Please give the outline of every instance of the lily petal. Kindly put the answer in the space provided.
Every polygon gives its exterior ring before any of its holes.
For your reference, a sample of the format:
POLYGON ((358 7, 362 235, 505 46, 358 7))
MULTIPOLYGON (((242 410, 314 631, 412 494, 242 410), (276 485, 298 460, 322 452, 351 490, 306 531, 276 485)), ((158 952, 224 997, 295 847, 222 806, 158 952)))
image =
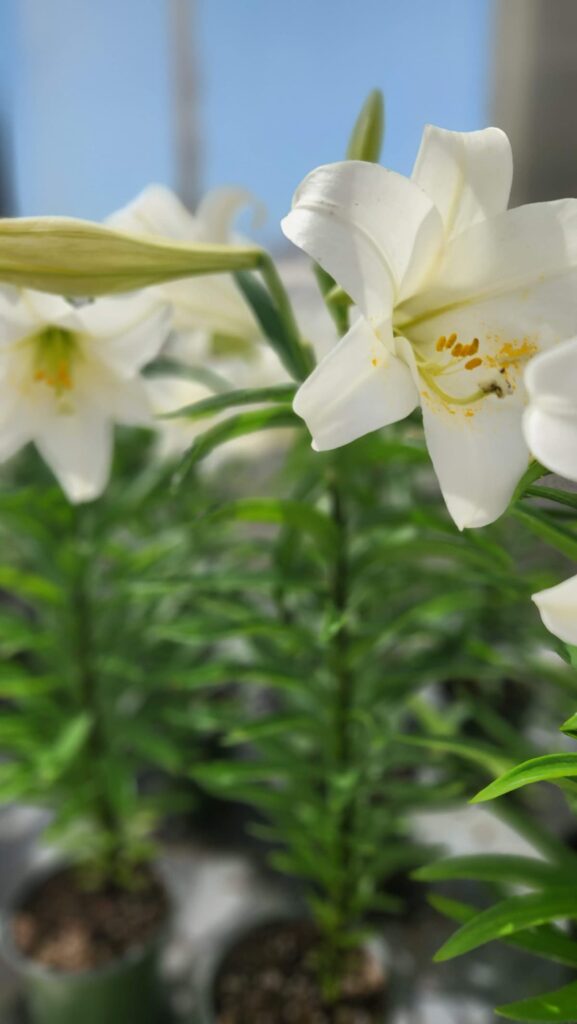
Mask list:
POLYGON ((563 641, 573 645, 577 644, 577 576, 574 576, 557 585, 532 595, 532 599, 537 606, 544 624, 548 630, 563 641))
POLYGON ((183 241, 200 241, 197 219, 192 215, 173 191, 161 184, 151 184, 144 189, 127 205, 110 215, 105 221, 108 225, 124 232, 138 235, 143 234, 158 235, 183 241))
POLYGON ((434 323, 442 334, 442 322, 457 323, 455 317, 476 306, 477 327, 482 323, 484 312, 490 309, 504 310, 514 328, 512 336, 519 339, 528 334, 538 333, 553 343, 577 335, 577 304, 574 297, 577 284, 577 198, 529 205, 509 210, 489 220, 479 222, 450 241, 432 286, 405 304, 397 313, 399 327, 412 338, 411 324, 434 323))
POLYGON ((577 338, 573 338, 532 360, 525 373, 525 383, 529 397, 529 406, 524 415, 523 425, 526 441, 535 457, 550 470, 573 481, 577 480, 577 338))
POLYGON ((35 436, 35 445, 53 472, 71 502, 78 503, 92 500, 101 494, 109 478, 113 444, 113 429, 109 420, 103 418, 99 412, 85 407, 80 414, 54 416, 45 422, 43 431, 35 436))
POLYGON ((473 132, 453 132, 429 125, 425 129, 412 176, 434 202, 441 215, 447 237, 454 235, 475 223, 502 212, 507 208, 512 183, 513 165, 511 146, 505 132, 493 127, 473 132))
POLYGON ((377 328, 390 319, 392 306, 397 297, 410 295, 428 274, 442 242, 442 226, 439 215, 432 202, 414 182, 378 165, 359 161, 348 161, 320 167, 308 175, 295 193, 292 210, 281 223, 285 235, 330 273, 359 307, 364 316, 377 328))
POLYGON ((197 206, 195 216, 197 220, 202 226, 203 234, 206 241, 223 244, 232 241, 234 222, 240 210, 247 207, 252 209, 256 227, 263 223, 266 213, 264 206, 246 189, 231 186, 213 189, 206 193, 197 206))
POLYGON ((484 526, 498 519, 508 506, 515 488, 529 462, 529 452, 522 433, 520 407, 491 396, 481 402, 469 418, 462 409, 452 412, 433 401, 423 400, 422 407, 426 442, 448 511, 459 529, 484 526))
POLYGON ((294 400, 294 411, 304 419, 313 438, 313 446, 318 450, 328 450, 342 446, 372 431, 406 417, 418 405, 418 393, 408 367, 379 340, 366 320, 360 317, 350 330, 317 367, 299 389, 294 400))
POLYGON ((139 293, 122 299, 102 299, 79 310, 78 315, 89 339, 90 354, 123 378, 132 377, 159 353, 167 339, 171 324, 171 309, 166 305, 160 305, 157 300, 139 293))

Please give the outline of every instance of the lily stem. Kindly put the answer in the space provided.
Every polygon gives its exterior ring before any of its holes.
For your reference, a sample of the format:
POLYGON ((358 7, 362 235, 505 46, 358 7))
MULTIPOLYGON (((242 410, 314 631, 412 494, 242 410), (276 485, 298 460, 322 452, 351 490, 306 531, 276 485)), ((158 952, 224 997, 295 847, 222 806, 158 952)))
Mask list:
POLYGON ((81 535, 81 510, 76 510, 76 534, 78 545, 76 563, 73 569, 70 592, 73 644, 79 700, 83 711, 90 716, 91 724, 87 750, 90 760, 90 769, 95 790, 93 813, 104 840, 105 857, 99 867, 107 879, 115 879, 119 872, 122 852, 122 829, 114 807, 106 791, 106 786, 102 780, 102 770, 108 758, 108 747, 100 689, 100 682, 95 666, 94 611, 89 582, 89 553, 84 550, 86 542, 81 535))

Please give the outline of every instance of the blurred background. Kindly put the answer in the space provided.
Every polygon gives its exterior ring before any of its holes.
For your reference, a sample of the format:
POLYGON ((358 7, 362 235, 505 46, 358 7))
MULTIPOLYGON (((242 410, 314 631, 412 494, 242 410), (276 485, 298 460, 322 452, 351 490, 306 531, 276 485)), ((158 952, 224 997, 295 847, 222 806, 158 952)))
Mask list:
MULTIPOLYGON (((367 92, 382 88, 388 106, 384 163, 403 173, 410 173, 425 122, 464 131, 496 123, 510 134, 515 158, 514 204, 577 194, 577 125, 575 40, 577 31, 576 0, 369 0, 291 0, 291 4, 255 0, 0 0, 0 216, 57 214, 101 220, 126 203, 151 181, 172 186, 191 209, 206 189, 236 183, 249 189, 268 209, 266 224, 250 233, 282 257, 290 253, 278 227, 298 183, 312 167, 343 157, 348 134, 367 92)), ((181 932, 173 951, 176 968, 185 966, 207 928, 255 899, 275 905, 276 893, 256 878, 229 838, 242 831, 228 808, 224 849, 173 844, 165 866, 181 902, 181 932)), ((478 962, 477 976, 431 973, 421 1024, 486 1024, 495 1018, 486 1006, 494 1001, 492 968, 503 954, 499 949, 478 962), (457 1001, 451 989, 483 992, 457 1001), (439 976, 449 995, 437 992, 439 976)), ((524 841, 484 811, 468 808, 420 822, 424 842, 443 832, 453 852, 527 852, 524 841)), ((0 820, 0 894, 12 884, 33 835, 44 821, 26 808, 5 809, 0 820)), ((414 929, 425 975, 437 937, 426 940, 414 929)), ((508 963, 508 973, 523 976, 526 960, 508 963)))
POLYGON ((0 6, 1 63, 0 68, 0 205, 3 213, 30 215, 53 213, 100 219, 130 200, 145 184, 155 180, 175 187, 190 206, 205 189, 234 181, 247 187, 267 205, 268 219, 260 239, 275 248, 282 244, 278 224, 299 181, 310 168, 342 156, 348 130, 367 91, 381 87, 387 100, 386 165, 408 174, 426 121, 464 131, 497 123, 511 135, 516 160, 514 201, 519 202, 575 193, 577 171, 566 139, 577 135, 577 110, 573 101, 577 75, 574 50, 577 10, 572 0, 436 0, 363 0, 355 5, 348 0, 293 0, 289 6, 264 0, 110 0, 4 0, 0 6))

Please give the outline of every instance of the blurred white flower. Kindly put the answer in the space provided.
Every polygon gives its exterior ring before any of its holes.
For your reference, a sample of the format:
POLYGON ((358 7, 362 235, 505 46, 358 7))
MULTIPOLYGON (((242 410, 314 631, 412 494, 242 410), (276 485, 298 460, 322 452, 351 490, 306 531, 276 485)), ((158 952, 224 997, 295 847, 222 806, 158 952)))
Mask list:
POLYGON ((72 502, 88 501, 98 496, 105 488, 109 475, 113 445, 113 424, 150 424, 149 400, 140 370, 160 352, 170 328, 170 309, 144 294, 101 300, 76 308, 62 298, 8 287, 0 289, 0 461, 4 461, 29 442, 33 442, 72 502))
POLYGON ((506 210, 512 177, 512 159, 508 139, 498 128, 464 134, 427 127, 411 180, 371 163, 349 161, 318 168, 297 189, 292 210, 282 225, 287 236, 327 270, 356 303, 361 317, 300 388, 294 410, 306 420, 317 449, 331 449, 407 416, 421 404, 427 443, 448 509, 459 527, 480 527, 496 519, 505 509, 530 457, 521 426, 526 397, 522 374, 526 364, 537 352, 577 334, 577 200, 566 200, 506 210))
MULTIPOLYGON (((237 354, 242 360, 243 354, 262 341, 262 331, 231 275, 219 274, 176 281, 155 287, 162 299, 172 305, 175 331, 166 352, 185 363, 193 364, 237 354)), ((174 192, 162 185, 150 185, 125 207, 107 218, 110 226, 132 234, 158 236, 189 242, 226 244, 239 240, 232 230, 235 217, 241 208, 256 204, 251 195, 240 188, 222 188, 209 192, 199 204, 194 214, 190 213, 174 192)))
POLYGON ((563 641, 573 645, 577 645, 577 576, 574 576, 557 585, 532 595, 532 599, 537 606, 544 624, 548 630, 563 641))
POLYGON ((525 375, 525 383, 529 398, 529 405, 524 415, 523 424, 525 438, 532 453, 547 468, 573 481, 577 481, 577 338, 573 338, 550 351, 537 356, 528 366, 525 375))

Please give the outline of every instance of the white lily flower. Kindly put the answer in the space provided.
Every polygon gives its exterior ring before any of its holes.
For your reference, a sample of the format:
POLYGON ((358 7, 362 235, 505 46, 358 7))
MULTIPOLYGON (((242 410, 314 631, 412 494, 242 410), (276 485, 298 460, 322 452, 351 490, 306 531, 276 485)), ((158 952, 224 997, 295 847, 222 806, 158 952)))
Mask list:
POLYGON ((316 449, 331 449, 402 418, 421 404, 426 440, 448 509, 459 528, 482 526, 495 520, 505 509, 530 457, 521 426, 526 397, 522 374, 529 358, 577 333, 577 200, 570 199, 506 210, 512 177, 512 155, 506 135, 495 127, 467 134, 427 127, 411 180, 371 163, 348 161, 318 168, 307 177, 296 192, 292 210, 282 224, 286 235, 334 277, 361 311, 359 320, 298 390, 294 410, 307 421, 316 449))
POLYGON ((5 460, 32 441, 72 502, 85 502, 98 496, 106 486, 110 471, 114 424, 151 424, 149 401, 140 370, 157 355, 165 341, 170 325, 170 310, 141 293, 114 299, 102 299, 78 308, 59 297, 7 287, 0 290, 0 462, 5 460))
POLYGON ((557 585, 532 595, 532 599, 537 606, 544 624, 549 631, 568 644, 577 645, 577 576, 574 576, 557 585))
MULTIPOLYGON (((262 331, 230 274, 218 274, 170 282, 155 288, 161 298, 172 305, 175 333, 167 350, 170 355, 188 364, 202 362, 213 357, 219 358, 220 350, 243 352, 262 339, 262 331)), ((108 218, 108 225, 132 234, 158 236, 189 242, 228 244, 239 240, 232 230, 234 219, 240 208, 255 204, 253 197, 241 188, 220 188, 209 192, 199 204, 194 214, 190 213, 174 192, 162 185, 150 185, 125 207, 108 218)))
POLYGON ((550 351, 537 356, 528 366, 525 375, 525 384, 529 398, 529 405, 524 415, 523 424, 525 438, 532 453, 547 468, 573 481, 577 481, 577 338, 573 338, 550 351))

